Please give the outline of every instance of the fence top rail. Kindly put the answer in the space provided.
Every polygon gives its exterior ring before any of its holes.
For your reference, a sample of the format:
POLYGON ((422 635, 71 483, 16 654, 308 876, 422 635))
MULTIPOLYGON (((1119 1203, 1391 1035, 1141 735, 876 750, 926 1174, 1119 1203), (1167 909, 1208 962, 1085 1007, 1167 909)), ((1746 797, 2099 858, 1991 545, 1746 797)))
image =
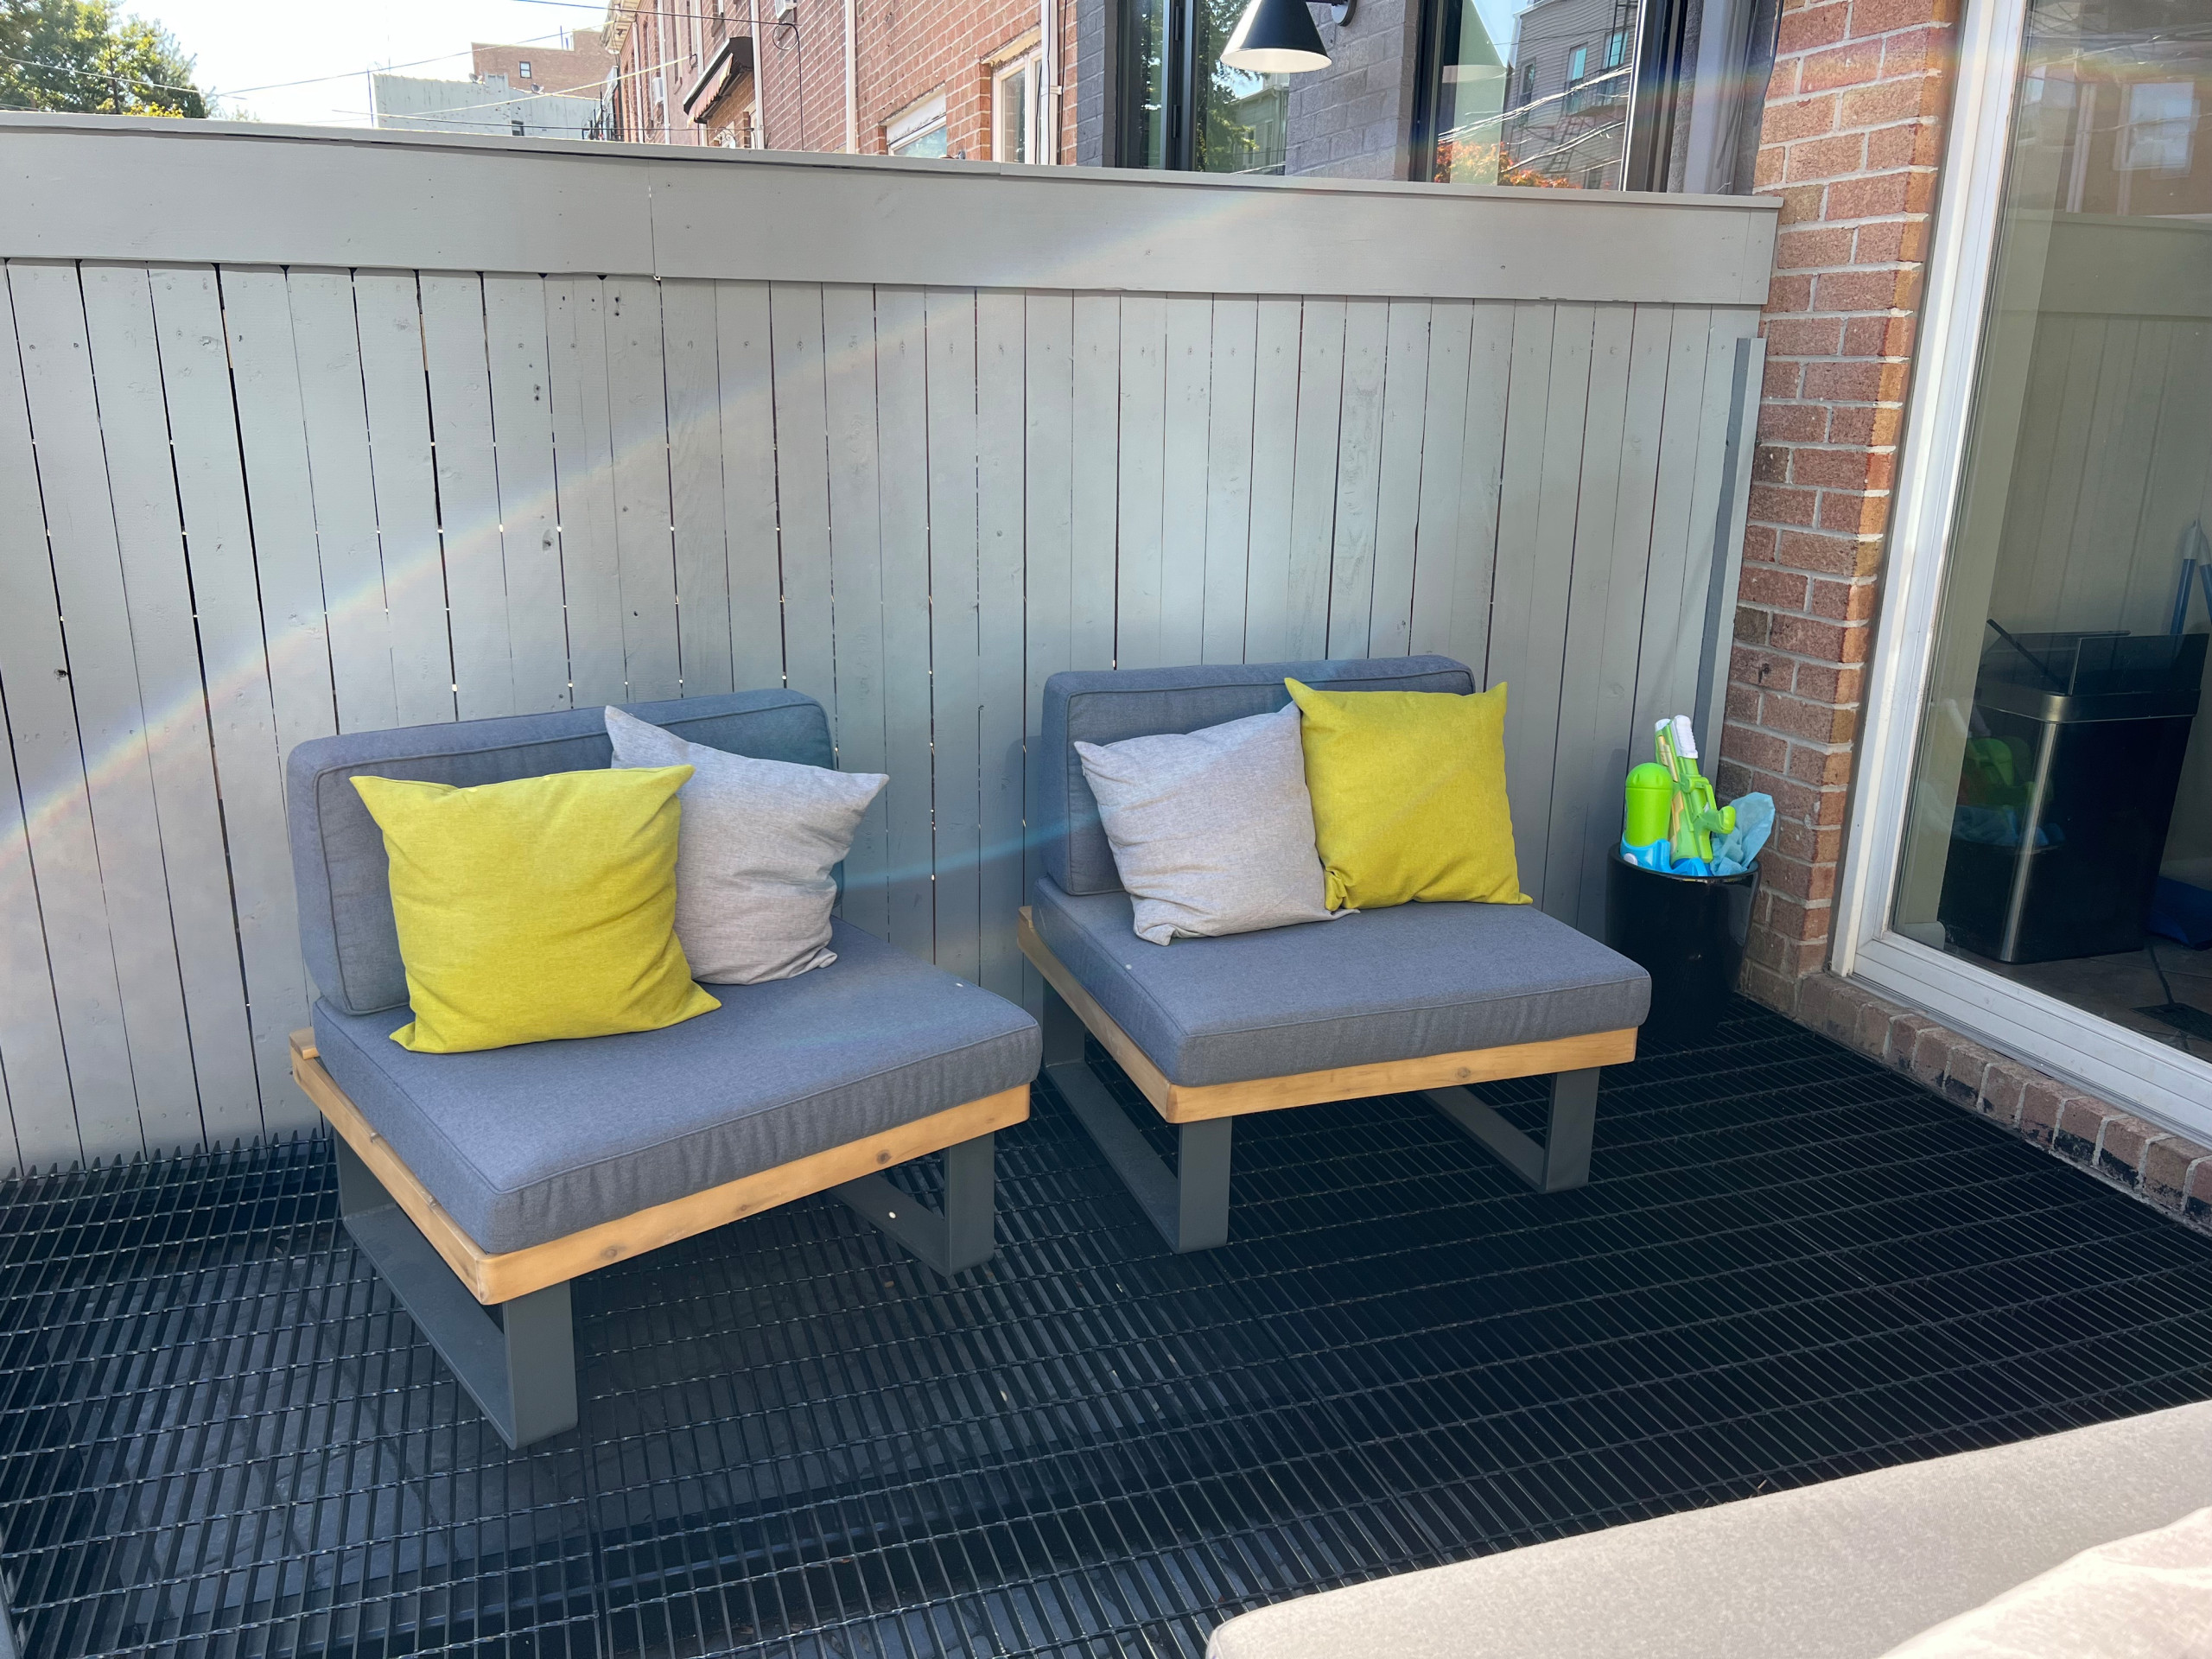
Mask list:
POLYGON ((370 130, 35 113, 0 115, 0 258, 455 270, 1064 290, 1453 298, 1760 306, 1766 296, 1778 200, 1355 181, 1260 178, 370 130))

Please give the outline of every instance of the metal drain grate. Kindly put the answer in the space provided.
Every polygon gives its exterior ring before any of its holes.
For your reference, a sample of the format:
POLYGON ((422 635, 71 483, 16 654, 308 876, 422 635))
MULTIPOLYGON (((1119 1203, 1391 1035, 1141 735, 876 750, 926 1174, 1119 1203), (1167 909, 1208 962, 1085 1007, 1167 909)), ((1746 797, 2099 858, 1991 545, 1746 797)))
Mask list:
MULTIPOLYGON (((1224 1617, 1300 1592, 1770 1489, 2212 1396, 2212 1243, 1810 1033, 1744 1003, 1711 1043, 1608 1073, 1590 1187, 1548 1198, 1526 1192, 1434 1112, 1398 1098, 1242 1119, 1230 1245, 1172 1257, 1046 1089, 1033 1122, 1001 1135, 1001 1251, 993 1265, 943 1284, 831 1200, 792 1205, 578 1282, 583 1428, 518 1456, 498 1443, 337 1230, 327 1148, 316 1140, 19 1180, 0 1194, 0 1562, 28 1655, 511 1656, 1193 1656, 1224 1617)), ((1536 1104, 1534 1085, 1486 1090, 1509 1115, 1536 1104)))

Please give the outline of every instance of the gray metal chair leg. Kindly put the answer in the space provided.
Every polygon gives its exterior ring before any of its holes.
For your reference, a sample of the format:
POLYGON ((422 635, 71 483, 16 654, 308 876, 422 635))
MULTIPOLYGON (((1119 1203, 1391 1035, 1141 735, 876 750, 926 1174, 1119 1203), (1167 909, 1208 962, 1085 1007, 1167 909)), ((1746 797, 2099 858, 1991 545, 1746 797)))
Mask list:
POLYGON ((948 1277, 987 1261, 995 1254, 995 1137, 989 1133, 944 1149, 944 1189, 941 1209, 935 1211, 893 1186, 880 1174, 870 1174, 833 1188, 836 1195, 934 1270, 948 1277))
POLYGON ((510 1448, 519 1448, 576 1427, 579 1416, 569 1286, 564 1281, 490 1308, 479 1304, 344 1139, 335 1138, 341 1215, 348 1232, 510 1448))
POLYGON ((1224 1117, 1173 1126, 1179 1140, 1175 1168, 1171 1172, 1084 1060, 1083 1025, 1062 998, 1046 988, 1044 1069, 1103 1154, 1171 1248, 1180 1254, 1212 1248, 1227 1242, 1233 1119, 1224 1117))
POLYGON ((1538 1144, 1464 1087, 1423 1090, 1424 1096, 1539 1192, 1556 1192, 1581 1185, 1588 1182, 1599 1071, 1596 1067, 1556 1074, 1551 1080, 1550 1115, 1544 1142, 1538 1144))

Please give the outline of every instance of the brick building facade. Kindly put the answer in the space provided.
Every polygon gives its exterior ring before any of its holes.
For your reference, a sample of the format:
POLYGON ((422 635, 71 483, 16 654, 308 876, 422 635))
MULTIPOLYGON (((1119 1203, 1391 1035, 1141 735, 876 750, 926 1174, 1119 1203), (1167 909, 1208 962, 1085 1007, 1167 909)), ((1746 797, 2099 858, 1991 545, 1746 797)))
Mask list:
POLYGON ((478 80, 501 76, 512 90, 536 93, 597 95, 613 69, 598 29, 577 29, 569 35, 569 47, 472 43, 472 73, 478 80))
POLYGON ((1821 0, 1787 6, 1781 17, 1758 159, 1757 186, 1785 200, 1764 327, 1769 353, 1742 576, 1722 769, 1723 792, 1769 791, 1779 809, 1743 983, 1746 991, 1784 1010, 1794 1007, 1796 984, 1827 963, 1834 898, 1937 174, 1957 0, 1821 0))
POLYGON ((1072 159, 1076 110, 1072 91, 1061 94, 1076 55, 1074 6, 1061 0, 709 0, 658 5, 615 0, 605 38, 618 69, 613 124, 615 137, 633 142, 881 154, 897 150, 973 160, 1058 161, 1072 159))

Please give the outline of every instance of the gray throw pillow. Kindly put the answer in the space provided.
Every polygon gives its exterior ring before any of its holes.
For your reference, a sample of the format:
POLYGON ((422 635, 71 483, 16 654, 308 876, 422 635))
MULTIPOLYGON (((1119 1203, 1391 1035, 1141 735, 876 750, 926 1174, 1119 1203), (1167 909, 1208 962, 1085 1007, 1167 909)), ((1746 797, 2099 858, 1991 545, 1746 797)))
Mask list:
POLYGON ((681 818, 676 877, 676 930, 695 979, 714 984, 747 984, 791 977, 836 960, 829 944, 836 887, 831 870, 847 854, 865 810, 889 779, 882 774, 849 774, 796 764, 753 758, 703 747, 608 706, 604 714, 617 768, 691 765, 695 774, 678 794, 681 818))
POLYGON ((1103 747, 1077 741, 1074 746, 1095 798, 1123 887, 1133 897, 1135 933, 1146 941, 1165 945, 1174 937, 1215 937, 1331 918, 1304 769, 1300 711, 1294 706, 1189 733, 1143 736, 1103 747))

